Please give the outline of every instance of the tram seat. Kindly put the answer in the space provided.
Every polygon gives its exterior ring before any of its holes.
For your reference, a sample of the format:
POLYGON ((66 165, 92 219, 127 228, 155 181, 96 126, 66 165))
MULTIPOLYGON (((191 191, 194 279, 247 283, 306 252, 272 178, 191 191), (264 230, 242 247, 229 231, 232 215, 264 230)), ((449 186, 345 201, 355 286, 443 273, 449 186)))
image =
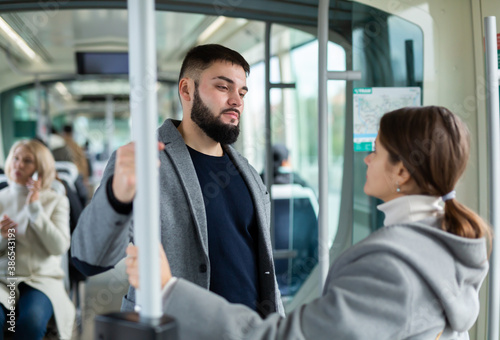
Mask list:
POLYGON ((66 161, 56 161, 55 164, 57 174, 59 178, 64 181, 71 190, 77 194, 80 201, 83 207, 86 205, 88 197, 88 191, 84 183, 83 178, 79 173, 77 167, 74 163, 66 161))
POLYGON ((276 184, 271 187, 271 196, 274 203, 274 240, 275 248, 273 253, 277 280, 282 296, 293 296, 307 278, 318 261, 318 203, 312 189, 295 184, 276 184))
POLYGON ((72 190, 76 191, 75 182, 77 181, 78 175, 79 175, 77 166, 74 163, 66 161, 56 161, 55 163, 56 171, 60 179, 62 179, 66 181, 69 186, 72 190))
MULTIPOLYGON (((80 335, 82 331, 82 315, 80 297, 81 293, 79 283, 86 280, 86 276, 79 272, 73 264, 71 260, 71 247, 65 256, 62 257, 62 265, 65 272, 64 284, 67 291, 75 306, 76 314, 76 325, 80 335)), ((55 180, 58 184, 56 185, 52 184, 52 188, 56 187, 56 191, 66 196, 69 200, 70 212, 70 234, 72 235, 77 223, 79 217, 83 209, 82 204, 75 190, 71 188, 69 184, 65 179, 55 180)))
MULTIPOLYGON (((63 185, 70 204, 70 230, 71 236, 76 226, 80 215, 84 207, 86 195, 86 192, 82 193, 79 189, 83 184, 79 185, 79 181, 82 181, 82 177, 79 174, 76 165, 70 162, 56 162, 56 171, 63 185)), ((71 248, 70 248, 67 255, 64 260, 67 262, 68 270, 68 282, 64 282, 69 286, 68 290, 70 297, 73 301, 76 311, 76 325, 80 335, 82 331, 82 313, 80 297, 80 282, 85 281, 86 280, 86 276, 79 272, 73 264, 71 260, 71 248)))
POLYGON ((7 178, 5 174, 0 174, 0 190, 8 186, 8 183, 7 178))

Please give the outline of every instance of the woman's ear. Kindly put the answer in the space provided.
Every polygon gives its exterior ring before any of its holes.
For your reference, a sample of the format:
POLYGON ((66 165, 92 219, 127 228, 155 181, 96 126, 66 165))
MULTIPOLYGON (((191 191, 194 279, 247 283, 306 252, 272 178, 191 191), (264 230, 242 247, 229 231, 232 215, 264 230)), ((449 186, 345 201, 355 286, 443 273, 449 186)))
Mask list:
POLYGON ((190 82, 193 82, 188 78, 182 78, 179 82, 179 92, 181 99, 188 102, 191 101, 191 97, 192 93, 191 89, 190 82))
POLYGON ((399 161, 395 168, 397 183, 401 186, 402 186, 407 183, 411 180, 411 174, 403 164, 403 162, 399 161))

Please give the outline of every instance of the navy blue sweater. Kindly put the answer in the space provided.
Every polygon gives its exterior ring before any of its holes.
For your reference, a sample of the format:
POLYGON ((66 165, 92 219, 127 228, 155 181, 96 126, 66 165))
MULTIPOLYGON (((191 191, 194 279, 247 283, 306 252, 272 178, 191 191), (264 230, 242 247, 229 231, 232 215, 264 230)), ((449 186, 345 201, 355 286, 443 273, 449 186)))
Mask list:
POLYGON ((209 254, 211 271, 210 278, 210 290, 233 303, 241 303, 255 310, 259 299, 256 245, 257 241, 257 225, 255 217, 253 202, 245 182, 227 154, 221 157, 208 156, 188 147, 199 181, 204 199, 207 219, 209 254))

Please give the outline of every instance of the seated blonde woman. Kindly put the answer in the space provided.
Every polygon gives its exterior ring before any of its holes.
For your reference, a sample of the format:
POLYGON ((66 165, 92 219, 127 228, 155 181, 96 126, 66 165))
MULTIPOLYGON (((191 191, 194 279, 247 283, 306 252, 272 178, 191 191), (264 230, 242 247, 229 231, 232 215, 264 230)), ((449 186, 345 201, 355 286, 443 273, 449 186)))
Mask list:
POLYGON ((66 197, 51 190, 51 185, 55 178, 55 164, 52 154, 43 144, 34 140, 23 140, 13 145, 7 158, 5 171, 10 185, 0 191, 0 324, 2 328, 0 340, 5 332, 13 332, 13 338, 36 340, 44 337, 49 320, 54 316, 60 339, 70 339, 72 331, 75 312, 74 307, 66 293, 63 280, 65 274, 61 266, 62 257, 68 249, 70 244, 69 219, 69 204, 66 197))

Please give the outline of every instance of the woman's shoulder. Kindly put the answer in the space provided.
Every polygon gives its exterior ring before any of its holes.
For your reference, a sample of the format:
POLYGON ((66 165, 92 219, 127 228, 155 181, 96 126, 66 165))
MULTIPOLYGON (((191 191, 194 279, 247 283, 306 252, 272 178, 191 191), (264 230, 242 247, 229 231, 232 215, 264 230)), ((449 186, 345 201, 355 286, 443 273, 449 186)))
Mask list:
POLYGON ((436 232, 447 234, 446 232, 439 230, 436 226, 437 221, 424 221, 427 223, 416 223, 398 224, 385 226, 377 230, 362 240, 346 250, 344 254, 346 258, 354 259, 374 253, 385 253, 393 255, 403 252, 410 251, 417 249, 426 248, 428 244, 432 244, 436 245, 436 232))
POLYGON ((40 197, 43 202, 56 202, 67 201, 67 197, 65 195, 58 193, 51 189, 47 189, 40 192, 40 197))
POLYGON ((417 257, 421 258, 425 257, 430 260, 441 257, 445 257, 453 259, 459 254, 469 258, 479 258, 479 263, 486 254, 485 239, 472 239, 459 236, 440 229, 440 221, 437 217, 416 222, 412 222, 392 225, 384 227, 371 234, 366 238, 350 248, 351 253, 350 255, 351 259, 378 253, 384 253, 407 260, 417 257))
POLYGON ((365 238, 359 243, 371 243, 376 242, 379 240, 385 240, 395 238, 399 239, 402 237, 413 237, 414 234, 427 234, 439 230, 438 226, 439 224, 437 219, 433 218, 432 220, 428 220, 419 222, 414 222, 402 223, 384 226, 381 228, 375 231, 365 238))

